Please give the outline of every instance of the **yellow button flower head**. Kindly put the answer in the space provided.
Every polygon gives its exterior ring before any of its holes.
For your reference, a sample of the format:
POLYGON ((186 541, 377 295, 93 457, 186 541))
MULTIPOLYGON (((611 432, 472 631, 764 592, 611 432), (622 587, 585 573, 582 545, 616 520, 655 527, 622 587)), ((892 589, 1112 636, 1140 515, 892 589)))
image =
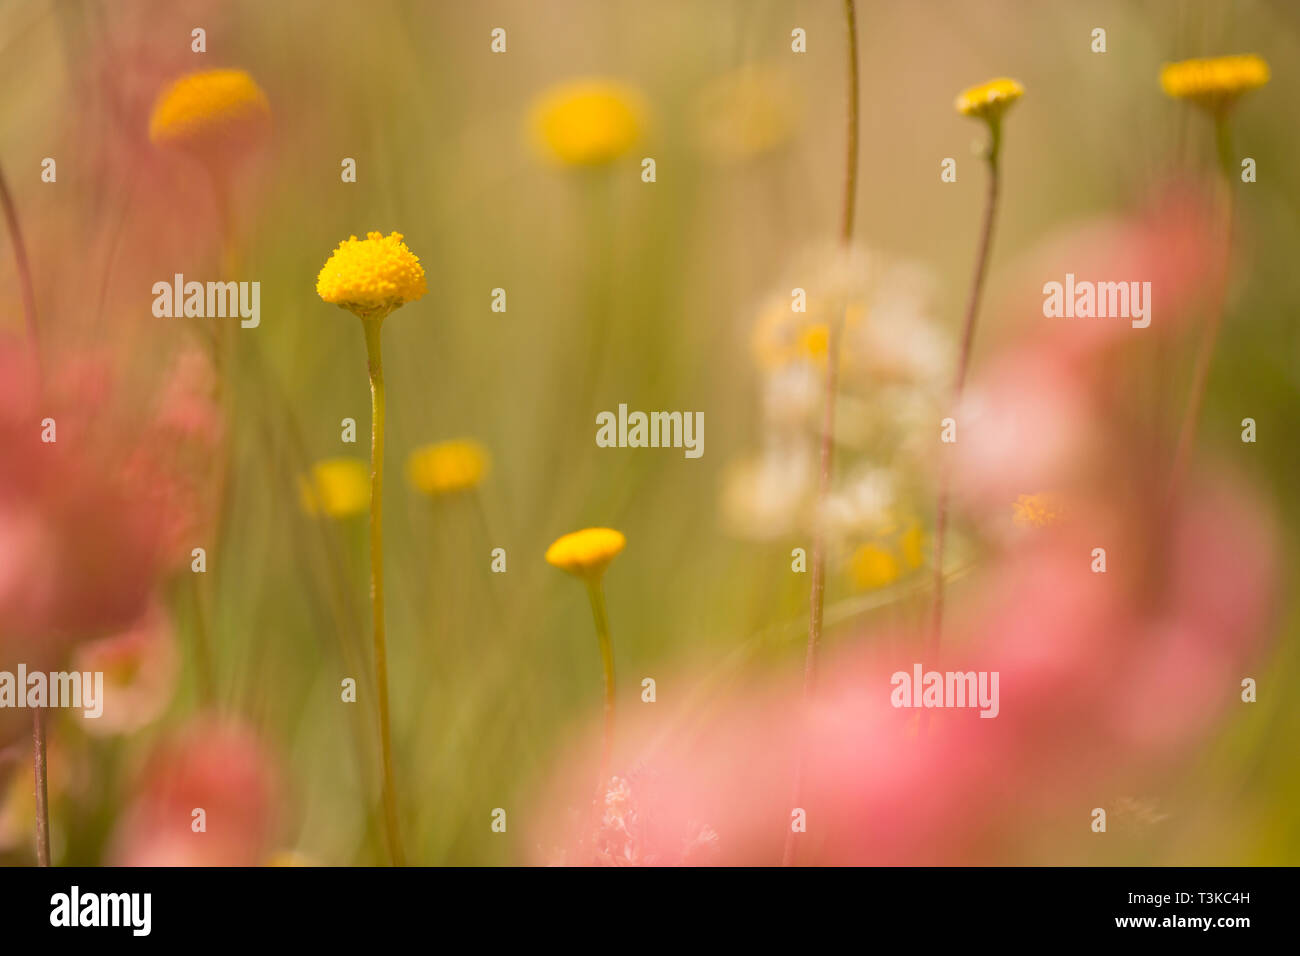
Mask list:
POLYGON ((1014 79, 1006 78, 996 78, 964 90, 955 98, 955 107, 962 115, 994 122, 1000 120, 1002 116, 1024 93, 1024 87, 1014 79))
POLYGON ((1214 113, 1220 113, 1228 109, 1241 94, 1262 87, 1271 78, 1267 61, 1256 55, 1235 55, 1214 58, 1192 59, 1163 65, 1160 75, 1160 82, 1165 93, 1171 97, 1189 100, 1214 113))
POLYGON ((349 310, 363 319, 382 318, 400 306, 419 299, 427 293, 425 273, 417 258, 404 243, 402 234, 395 232, 386 237, 377 232, 370 232, 365 240, 360 240, 354 235, 339 244, 319 273, 316 289, 323 300, 349 310))
POLYGON ((336 458, 320 461, 313 466, 310 476, 300 478, 300 492, 303 509, 310 514, 340 519, 367 512, 370 502, 370 477, 367 465, 361 460, 349 458, 336 458))
POLYGON ((444 495, 472 489, 481 483, 490 466, 490 455, 481 444, 471 439, 457 439, 423 446, 413 451, 408 460, 407 469, 408 478, 414 487, 428 495, 444 495))
POLYGON ((626 540, 622 533, 608 528, 588 528, 561 536, 548 548, 545 556, 547 562, 578 577, 592 578, 600 576, 607 566, 624 548, 626 540))
POLYGON ((269 128, 271 116, 269 102, 264 92, 246 71, 238 69, 218 69, 191 73, 176 80, 160 94, 151 113, 149 133, 151 142, 157 145, 175 146, 200 152, 245 144, 259 139, 269 128))
POLYGON ((642 96, 637 90, 615 81, 594 78, 570 81, 552 87, 539 96, 532 110, 532 125, 538 148, 546 156, 566 166, 598 166, 613 162, 633 147, 642 134, 646 110, 642 96))

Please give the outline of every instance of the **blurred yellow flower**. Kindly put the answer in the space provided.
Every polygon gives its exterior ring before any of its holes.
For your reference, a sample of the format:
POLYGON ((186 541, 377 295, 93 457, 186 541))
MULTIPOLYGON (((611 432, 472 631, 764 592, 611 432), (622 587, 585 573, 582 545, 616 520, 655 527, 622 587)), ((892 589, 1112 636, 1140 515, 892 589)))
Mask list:
POLYGON ((982 84, 968 88, 956 96, 955 107, 962 115, 987 120, 991 122, 997 121, 1024 93, 1024 87, 1016 80, 1008 78, 996 78, 982 84))
POLYGON ((1043 527, 1054 523, 1060 518, 1060 507, 1053 496, 1042 494, 1021 494, 1013 505, 1013 522, 1019 527, 1043 527))
POLYGON ((869 543, 861 546, 855 551, 850 561, 850 572, 857 587, 864 590, 872 590, 888 586, 896 582, 901 574, 899 562, 895 555, 878 544, 869 543))
POLYGON ((858 589, 868 591, 887 587, 897 582, 908 572, 916 570, 924 563, 924 534, 918 521, 911 519, 904 522, 886 521, 870 541, 859 546, 850 557, 848 569, 851 580, 858 589))
POLYGON ((1262 87, 1270 80, 1270 70, 1266 60, 1256 55, 1235 55, 1214 58, 1192 59, 1163 65, 1160 75, 1160 83, 1165 93, 1171 97, 1189 100, 1213 112, 1220 112, 1231 106, 1241 94, 1262 87))
POLYGON ((171 145, 200 150, 211 147, 225 146, 253 140, 265 134, 271 118, 269 102, 264 92, 246 71, 237 69, 218 69, 187 74, 175 81, 158 96, 151 114, 149 132, 151 142, 158 145, 171 145))
POLYGON ((471 439, 456 439, 423 446, 414 450, 408 459, 407 468, 408 479, 415 488, 429 495, 443 495, 471 489, 480 484, 490 468, 490 457, 485 447, 471 439))
POLYGON ((319 273, 316 289, 323 300, 349 310, 363 319, 382 318, 400 306, 419 299, 427 293, 425 273, 417 258, 405 245, 402 234, 395 232, 386 237, 377 232, 369 232, 365 240, 360 240, 354 235, 339 244, 319 273))
POLYGON ((344 518, 367 512, 370 502, 370 476, 366 462, 351 458, 336 458, 320 461, 314 465, 309 477, 300 478, 300 490, 302 506, 307 513, 314 515, 322 514, 332 518, 344 518))
POLYGON ((791 80, 782 70, 762 67, 748 66, 720 75, 705 86, 696 104, 695 117, 698 137, 706 154, 722 163, 735 163, 750 159, 776 149, 791 139, 797 127, 798 111, 791 80))
POLYGON ((642 96, 637 90, 615 81, 594 78, 570 81, 551 87, 539 96, 532 110, 532 127, 539 148, 543 154, 563 165, 576 166, 597 166, 612 162, 628 152, 641 137, 645 124, 646 110, 642 96))
POLYGON ((608 528, 588 528, 561 536, 547 549, 545 557, 549 564, 580 577, 591 578, 599 576, 610 562, 623 550, 626 540, 622 533, 608 528))

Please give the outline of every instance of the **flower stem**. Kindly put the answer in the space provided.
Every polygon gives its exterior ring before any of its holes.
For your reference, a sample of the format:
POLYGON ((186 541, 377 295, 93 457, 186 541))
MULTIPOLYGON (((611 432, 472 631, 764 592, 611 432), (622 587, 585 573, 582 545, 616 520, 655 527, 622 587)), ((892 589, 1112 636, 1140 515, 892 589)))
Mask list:
POLYGON ((1227 285, 1236 217, 1235 189, 1233 179, 1231 137, 1226 117, 1216 117, 1216 142, 1224 190, 1222 265, 1214 292, 1214 299, 1208 312, 1207 325, 1198 348, 1188 404, 1181 426, 1170 481, 1171 493, 1179 485, 1194 446, 1202 407, 1207 388, 1210 369, 1225 310, 1227 285))
POLYGON ((615 678, 614 661, 602 581, 598 576, 586 582, 602 659, 604 688, 604 718, 602 750, 598 791, 605 786, 609 778, 609 768, 611 760, 615 714, 615 678))
POLYGON ((373 633, 378 699, 383 779, 383 796, 386 830, 392 863, 396 866, 404 866, 404 857, 399 835, 392 753, 384 610, 382 516, 385 424, 385 393, 382 363, 381 334, 382 318, 362 319, 366 342, 372 404, 370 543, 371 598, 373 615, 373 633))
MULTIPOLYGON (((986 156, 989 172, 985 206, 974 271, 965 312, 961 342, 951 399, 954 407, 961 396, 969 366, 979 309, 993 237, 1000 189, 1000 169, 1001 123, 995 118, 990 124, 991 141, 986 156)), ((939 488, 936 509, 933 566, 933 608, 929 649, 930 665, 937 666, 943 619, 944 582, 943 566, 946 538, 950 473, 946 460, 940 467, 939 488)))
POLYGON ((33 283, 26 248, 14 203, 2 170, 0 170, 0 200, 13 246, 26 324, 32 349, 39 357, 39 335, 33 283))
POLYGON ((37 861, 39 866, 46 867, 51 866, 50 851, 47 774, 47 752, 44 721, 44 709, 39 707, 33 710, 33 760, 35 791, 35 820, 37 861))
MULTIPOLYGON (((829 495, 833 468, 833 439, 840 345, 844 316, 843 308, 839 308, 830 326, 828 340, 826 379, 820 447, 820 464, 816 524, 813 537, 808 638, 803 689, 805 711, 815 689, 817 656, 823 627, 825 583, 825 543, 820 514, 829 495)), ((855 1, 844 0, 848 48, 845 176, 841 217, 841 240, 846 248, 852 240, 855 218, 859 137, 859 72, 855 1)), ((800 805, 804 772, 804 748, 801 740, 797 758, 791 808, 800 805)), ((783 866, 793 865, 795 857, 794 830, 787 829, 782 861, 783 866)))

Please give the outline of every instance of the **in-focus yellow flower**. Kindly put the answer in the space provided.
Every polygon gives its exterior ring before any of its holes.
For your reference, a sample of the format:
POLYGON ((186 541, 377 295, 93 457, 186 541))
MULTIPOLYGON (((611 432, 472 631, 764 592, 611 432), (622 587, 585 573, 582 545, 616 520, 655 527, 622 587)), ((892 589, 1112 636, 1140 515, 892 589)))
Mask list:
POLYGON ((417 258, 405 245, 402 234, 395 232, 386 237, 377 232, 369 232, 365 240, 360 240, 354 235, 339 244, 319 273, 316 289, 323 300, 349 310, 363 319, 382 318, 400 306, 419 299, 428 292, 425 273, 417 258))
POLYGON ((628 152, 641 137, 645 123, 646 108, 642 96, 637 90, 616 81, 594 78, 570 81, 551 87, 539 96, 532 110, 532 126, 537 145, 543 154, 563 165, 576 166, 597 166, 612 162, 628 152))
POLYGON ((1252 54, 1187 60, 1163 65, 1160 75, 1160 83, 1165 93, 1171 97, 1189 100, 1214 113, 1220 113, 1228 109, 1241 94, 1262 87, 1270 78, 1269 66, 1263 58, 1252 54))
POLYGON ((1060 506, 1054 497, 1044 494, 1021 494, 1013 505, 1013 523, 1021 527, 1044 527, 1055 523, 1060 517, 1060 506))
POLYGON ((481 483, 490 468, 490 455, 481 444, 471 439, 456 439, 423 446, 414 450, 408 459, 407 468, 408 479, 415 488, 429 495, 444 495, 472 489, 481 483))
POLYGON ((157 145, 171 145, 199 151, 243 144, 260 138, 269 128, 271 115, 269 102, 264 92, 246 71, 238 69, 218 69, 190 73, 176 80, 158 96, 152 111, 149 132, 151 142, 157 145))
POLYGON ((995 122, 1024 94, 1024 88, 1020 83, 1013 79, 1003 77, 990 80, 982 84, 968 88, 956 96, 955 107, 962 115, 995 122))
POLYGON ((612 560, 623 550, 627 540, 622 533, 608 528, 588 528, 561 536, 548 548, 545 556, 548 563, 579 577, 590 578, 598 577, 612 560))
POLYGON ((303 508, 308 513, 314 515, 323 514, 332 518, 344 518, 367 512, 370 502, 370 477, 367 465, 361 460, 349 458, 334 458, 315 463, 309 476, 300 478, 300 491, 303 508))

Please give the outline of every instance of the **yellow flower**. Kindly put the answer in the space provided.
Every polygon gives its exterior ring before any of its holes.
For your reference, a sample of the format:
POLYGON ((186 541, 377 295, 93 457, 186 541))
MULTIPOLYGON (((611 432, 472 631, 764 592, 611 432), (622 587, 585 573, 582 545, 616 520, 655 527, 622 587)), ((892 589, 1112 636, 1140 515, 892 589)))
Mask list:
POLYGON ((338 245, 319 273, 316 289, 323 300, 347 309, 362 318, 382 318, 400 306, 419 299, 427 293, 425 273, 417 258, 405 245, 402 234, 395 232, 386 237, 377 232, 369 232, 365 240, 360 240, 354 235, 338 245))
POLYGON ((588 528, 561 536, 547 549, 545 557, 549 564, 580 577, 591 578, 599 576, 614 557, 623 550, 626 540, 622 533, 608 528, 588 528))
POLYGON ((237 69, 219 69, 191 73, 181 77, 162 92, 156 101, 151 115, 149 133, 151 142, 157 145, 171 145, 197 150, 232 145, 257 139, 270 127, 270 108, 267 96, 247 72, 237 69))
POLYGON ((1187 99, 1215 113, 1222 112, 1231 106, 1241 94, 1265 85, 1271 76, 1267 61, 1256 55, 1236 55, 1212 58, 1192 59, 1163 65, 1160 75, 1160 83, 1165 93, 1174 98, 1187 99))
POLYGON ((300 479, 301 500, 304 510, 313 515, 323 514, 332 518, 345 518, 368 511, 370 500, 370 477, 367 465, 358 459, 346 458, 322 460, 313 466, 310 476, 300 479))
POLYGON ((905 573, 917 570, 924 562, 924 534, 920 525, 914 518, 901 523, 895 520, 888 520, 879 527, 872 540, 858 547, 849 559, 849 576, 860 590, 873 590, 890 586, 898 581, 905 573))
POLYGON ((490 466, 488 451, 479 443, 470 439, 458 439, 423 446, 413 451, 408 460, 407 473, 411 484, 419 490, 430 495, 443 495, 474 488, 483 480, 490 466))
POLYGON ((593 78, 570 81, 550 88, 537 99, 532 112, 532 125, 541 152, 564 166, 596 166, 610 163, 629 151, 641 137, 646 110, 640 92, 614 81, 593 78))
POLYGON ((1024 94, 1024 88, 1020 83, 1010 78, 997 78, 965 90, 956 97, 955 108, 963 115, 995 122, 1024 94))
POLYGON ((893 553, 875 542, 861 545, 854 553, 850 562, 850 572, 855 584, 863 590, 872 590, 888 586, 897 581, 901 574, 898 560, 893 553))
POLYGON ((1013 522, 1019 527, 1044 527, 1054 523, 1060 518, 1060 508, 1055 498, 1045 494, 1026 495, 1022 493, 1013 505, 1013 522))

